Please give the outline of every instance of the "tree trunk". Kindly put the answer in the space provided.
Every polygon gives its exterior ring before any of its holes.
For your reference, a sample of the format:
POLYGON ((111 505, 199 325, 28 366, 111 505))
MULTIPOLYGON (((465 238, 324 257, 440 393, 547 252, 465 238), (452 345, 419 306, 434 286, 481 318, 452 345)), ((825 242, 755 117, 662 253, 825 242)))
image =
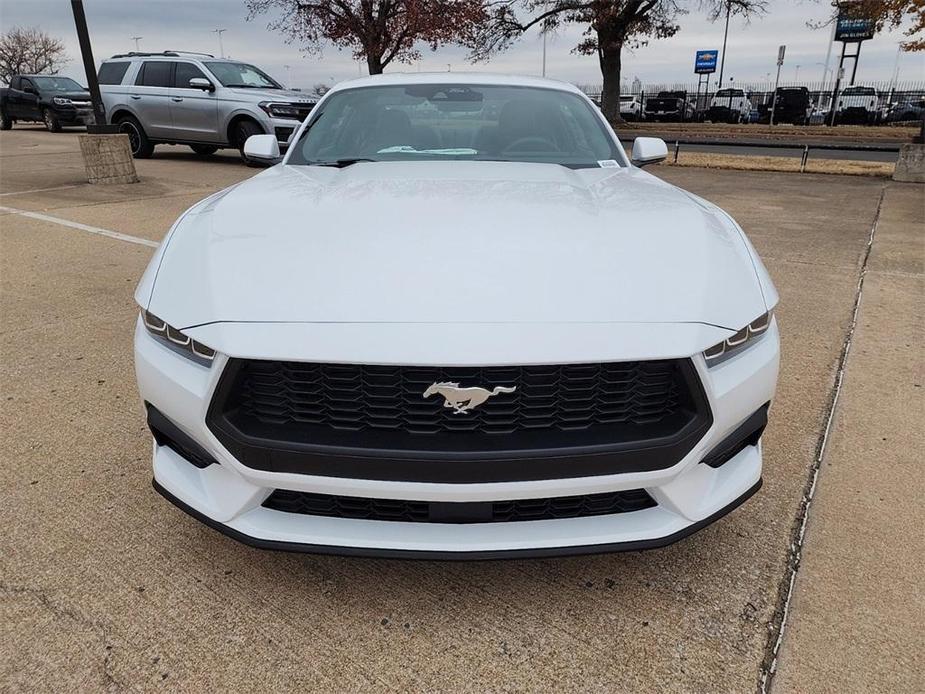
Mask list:
POLYGON ((367 58, 368 70, 370 75, 383 74, 382 55, 377 55, 367 52, 367 58))
POLYGON ((598 44, 599 61, 603 80, 601 99, 601 106, 604 116, 610 123, 616 125, 625 123, 620 114, 621 69, 622 49, 623 41, 605 41, 599 33, 598 44))

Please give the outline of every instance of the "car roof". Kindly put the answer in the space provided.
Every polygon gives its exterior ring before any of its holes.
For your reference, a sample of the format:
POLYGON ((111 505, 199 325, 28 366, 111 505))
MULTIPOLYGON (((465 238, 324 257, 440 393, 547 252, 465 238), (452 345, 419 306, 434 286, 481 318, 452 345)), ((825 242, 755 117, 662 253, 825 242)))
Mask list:
POLYGON ((465 85, 517 86, 552 89, 582 94, 583 92, 570 83, 544 78, 480 72, 432 72, 430 73, 391 73, 358 78, 336 84, 330 91, 334 92, 354 88, 376 86, 393 86, 423 84, 442 84, 465 85))
POLYGON ((114 61, 121 62, 140 60, 206 60, 212 62, 232 62, 236 63, 242 61, 225 58, 216 58, 210 54, 185 51, 165 51, 163 52, 134 52, 115 54, 103 60, 103 63, 114 61))

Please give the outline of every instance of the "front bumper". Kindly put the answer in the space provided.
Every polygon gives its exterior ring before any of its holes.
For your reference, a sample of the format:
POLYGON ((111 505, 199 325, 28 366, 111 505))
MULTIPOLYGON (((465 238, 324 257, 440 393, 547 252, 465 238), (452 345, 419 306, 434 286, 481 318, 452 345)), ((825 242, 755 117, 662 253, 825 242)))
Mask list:
POLYGON ((71 125, 84 125, 93 121, 93 114, 92 107, 59 106, 55 105, 50 108, 61 124, 66 126, 71 125))
POLYGON ((851 124, 866 124, 873 123, 876 119, 876 113, 868 110, 862 107, 850 107, 839 110, 836 116, 840 123, 851 124))
POLYGON ((173 503, 200 520, 234 538, 256 547, 338 554, 468 559, 604 552, 659 547, 689 535, 732 510, 757 490, 761 481, 761 442, 745 446, 721 465, 715 467, 701 462, 751 415, 772 400, 777 377, 779 345, 776 323, 754 346, 723 364, 708 370, 699 355, 693 359, 713 413, 713 423, 705 435, 681 461, 659 470, 558 479, 479 483, 445 483, 372 480, 273 472, 245 467, 229 453, 206 426, 206 413, 226 359, 220 353, 210 369, 187 360, 151 338, 140 324, 136 327, 136 371, 142 398, 180 428, 218 463, 199 468, 168 446, 155 444, 153 449, 154 487, 173 503), (478 502, 586 495, 623 490, 644 489, 655 502, 650 508, 623 513, 558 519, 481 523, 406 522, 320 516, 285 512, 262 505, 276 489, 351 497, 438 502, 478 502))
POLYGON ((300 126, 302 121, 295 119, 268 117, 265 116, 264 128, 267 133, 274 134, 281 149, 286 149, 290 144, 293 136, 300 126))

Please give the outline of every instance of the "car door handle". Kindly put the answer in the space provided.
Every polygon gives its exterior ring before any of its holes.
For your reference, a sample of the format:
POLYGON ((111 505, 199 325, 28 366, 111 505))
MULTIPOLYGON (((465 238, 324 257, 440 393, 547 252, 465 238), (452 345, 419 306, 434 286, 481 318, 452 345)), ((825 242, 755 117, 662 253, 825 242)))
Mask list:
POLYGON ((140 95, 130 95, 130 98, 134 100, 138 100, 142 98, 141 97, 140 95))
POLYGON ((171 100, 174 102, 182 102, 184 98, 180 97, 171 97, 171 100))

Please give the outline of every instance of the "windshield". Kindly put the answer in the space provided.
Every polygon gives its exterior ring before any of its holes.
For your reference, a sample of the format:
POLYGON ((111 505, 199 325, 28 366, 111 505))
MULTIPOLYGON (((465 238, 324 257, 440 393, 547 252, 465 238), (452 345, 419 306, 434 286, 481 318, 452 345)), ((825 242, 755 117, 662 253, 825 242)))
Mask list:
POLYGON ((38 76, 29 78, 35 85, 39 89, 43 91, 86 91, 84 87, 71 78, 48 76, 38 76))
POLYGON ((347 89, 333 94, 312 113, 312 120, 290 152, 288 164, 344 165, 358 161, 463 160, 528 162, 560 164, 572 168, 614 166, 621 162, 616 144, 588 103, 578 95, 553 89, 484 85, 416 84, 347 89))
POLYGON ((740 89, 721 89, 716 92, 715 97, 735 97, 744 96, 744 91, 740 89))
POLYGON ((206 61, 204 63, 216 78, 224 87, 274 89, 283 89, 280 85, 260 69, 252 65, 243 63, 221 61, 206 61))
POLYGON ((876 93, 874 88, 870 87, 849 87, 844 89, 843 94, 848 95, 875 95, 876 93))

